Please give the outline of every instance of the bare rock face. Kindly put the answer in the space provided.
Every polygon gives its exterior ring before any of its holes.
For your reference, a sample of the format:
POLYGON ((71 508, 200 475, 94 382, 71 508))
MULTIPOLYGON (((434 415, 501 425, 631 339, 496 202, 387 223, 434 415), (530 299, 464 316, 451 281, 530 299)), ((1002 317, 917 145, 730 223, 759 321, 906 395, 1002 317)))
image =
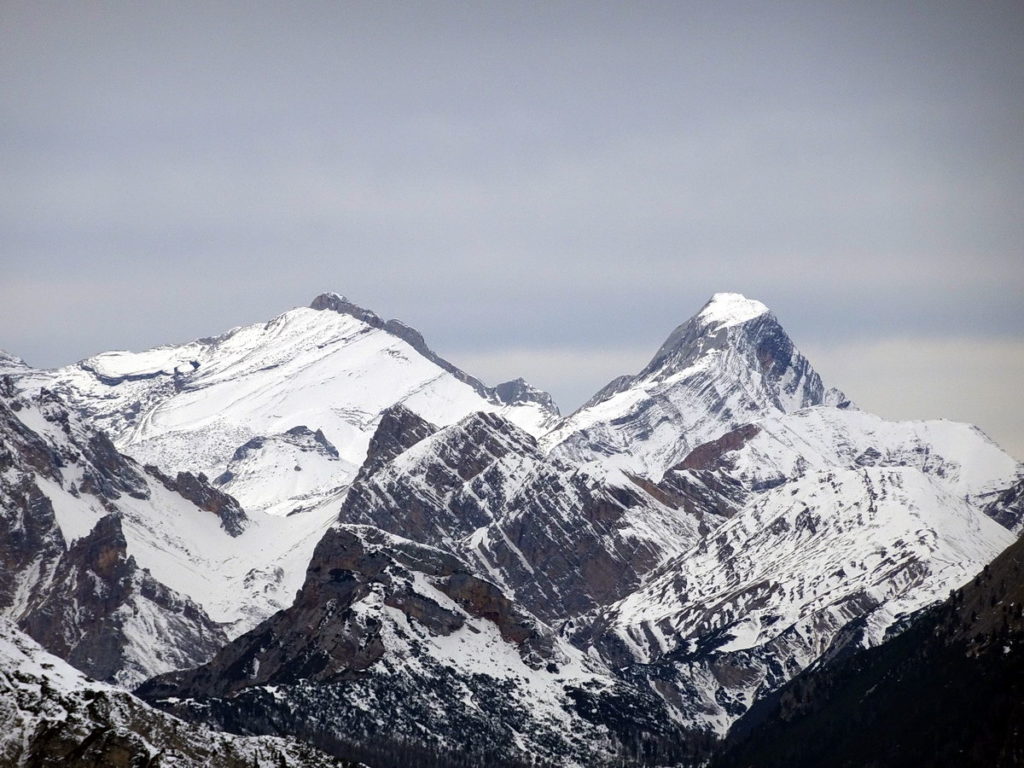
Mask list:
POLYGON ((713 470, 723 468, 723 457, 728 453, 739 449, 749 440, 756 436, 760 430, 755 424, 747 424, 728 432, 721 437, 697 447, 687 455, 677 468, 687 470, 713 470))
POLYGON ((89 436, 84 452, 92 471, 87 471, 79 487, 81 491, 93 494, 111 500, 117 499, 122 492, 139 499, 149 499, 149 490, 145 480, 134 465, 118 452, 108 437, 103 432, 96 432, 89 436))
POLYGON ((409 448, 437 431, 437 427, 431 424, 401 404, 397 404, 383 411, 377 428, 370 441, 366 458, 357 476, 357 482, 371 475, 409 448))
POLYGON ((650 738, 673 740, 662 701, 647 689, 625 685, 560 641, 554 633, 492 583, 473 573, 465 563, 448 552, 403 539, 369 526, 340 525, 329 531, 317 548, 296 603, 225 647, 210 663, 196 669, 157 676, 138 689, 139 696, 178 715, 246 733, 284 733, 314 742, 334 754, 358 754, 371 764, 408 764, 399 759, 382 759, 382 751, 398 742, 415 746, 417 753, 433 753, 442 765, 455 757, 475 765, 517 766, 535 758, 552 765, 595 761, 595 747, 619 755, 650 738))
POLYGON ((1021 534, 1024 529, 1024 477, 1020 481, 1001 492, 982 510, 997 522, 1015 533, 1021 534))
POLYGON ((27 427, 16 415, 25 407, 25 403, 14 394, 13 382, 8 375, 0 379, 0 389, 5 392, 9 392, 10 396, 0 398, 0 429, 4 438, 0 445, 0 469, 6 470, 22 466, 39 474, 48 479, 59 482, 61 477, 60 469, 67 464, 60 452, 50 445, 39 435, 27 427))
POLYGON ((698 518, 680 507, 681 501, 648 484, 621 476, 615 484, 592 476, 579 468, 545 457, 533 438, 497 414, 477 413, 444 430, 421 438, 415 430, 401 431, 414 443, 404 451, 397 451, 411 441, 391 439, 398 422, 383 420, 379 443, 388 449, 373 450, 339 513, 341 522, 365 524, 454 552, 483 573, 495 574, 529 610, 548 622, 572 617, 624 596, 670 551, 679 551, 694 539, 698 518))
POLYGON ((60 454, 18 420, 8 403, 0 398, 0 611, 15 613, 22 611, 31 589, 24 583, 34 575, 44 581, 65 549, 65 542, 57 523, 52 503, 36 482, 37 476, 56 481, 61 477, 60 468, 63 463, 60 454))
POLYGON ((234 497, 212 486, 204 473, 179 472, 175 478, 171 478, 152 465, 146 465, 145 470, 169 490, 177 493, 191 501, 199 508, 214 514, 220 519, 222 528, 232 536, 238 536, 244 531, 248 518, 245 512, 234 497))
POLYGON ((129 556, 119 517, 110 514, 100 520, 88 535, 75 541, 57 563, 47 590, 35 598, 19 622, 21 628, 52 652, 97 679, 131 685, 148 676, 148 659, 155 655, 164 667, 188 667, 205 661, 228 640, 224 634, 197 605, 156 581, 129 556), (159 636, 150 636, 153 626, 160 626, 159 636))
POLYGON ((196 604, 157 581, 131 558, 122 527, 121 506, 130 496, 133 504, 150 502, 151 488, 133 460, 118 453, 104 434, 87 427, 53 392, 43 391, 33 398, 20 397, 8 378, 0 387, 0 613, 48 648, 96 678, 131 686, 161 670, 192 666, 209 658, 227 639, 222 630, 196 604), (67 535, 61 525, 71 526, 67 535))

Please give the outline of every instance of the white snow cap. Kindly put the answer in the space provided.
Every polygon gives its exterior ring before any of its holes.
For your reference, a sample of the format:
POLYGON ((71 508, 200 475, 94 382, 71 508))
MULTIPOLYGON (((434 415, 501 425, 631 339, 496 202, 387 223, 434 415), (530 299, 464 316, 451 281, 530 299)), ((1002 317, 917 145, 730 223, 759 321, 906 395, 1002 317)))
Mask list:
POLYGON ((767 306, 756 300, 749 299, 738 293, 721 292, 714 294, 701 310, 698 317, 706 323, 721 328, 743 323, 767 313, 770 311, 767 306))

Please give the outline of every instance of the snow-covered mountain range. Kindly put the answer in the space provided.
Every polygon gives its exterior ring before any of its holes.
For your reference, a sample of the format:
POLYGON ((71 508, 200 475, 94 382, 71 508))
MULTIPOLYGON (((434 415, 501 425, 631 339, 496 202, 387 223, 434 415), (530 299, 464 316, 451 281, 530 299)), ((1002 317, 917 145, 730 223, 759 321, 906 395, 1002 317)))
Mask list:
POLYGON ((642 371, 613 380, 578 411, 562 419, 550 397, 519 379, 490 388, 433 353, 416 331, 327 293, 307 307, 212 338, 141 353, 109 352, 61 369, 38 371, 7 355, 0 357, 0 500, 4 504, 0 611, 49 649, 98 678, 129 686, 159 674, 139 690, 155 705, 233 732, 292 735, 341 756, 389 766, 411 750, 426 764, 524 764, 535 756, 559 764, 670 764, 702 759, 742 713, 806 668, 898 635, 917 612, 969 580, 1013 541, 1024 525, 1024 468, 974 427, 948 422, 890 422, 864 412, 823 382, 765 305, 735 294, 716 294, 696 315, 673 331, 642 371))
POLYGON ((361 464, 381 411, 401 402, 433 423, 447 425, 475 411, 500 412, 531 433, 542 434, 558 417, 550 397, 520 381, 489 388, 432 353, 417 332, 396 320, 387 321, 333 293, 316 296, 309 308, 292 309, 266 323, 232 329, 219 336, 138 353, 108 352, 46 374, 43 380, 97 427, 107 432, 120 448, 142 462, 219 478, 225 470, 231 473, 225 484, 247 509, 282 514, 313 505, 348 483, 361 464), (302 427, 321 432, 323 452, 289 439, 302 427))

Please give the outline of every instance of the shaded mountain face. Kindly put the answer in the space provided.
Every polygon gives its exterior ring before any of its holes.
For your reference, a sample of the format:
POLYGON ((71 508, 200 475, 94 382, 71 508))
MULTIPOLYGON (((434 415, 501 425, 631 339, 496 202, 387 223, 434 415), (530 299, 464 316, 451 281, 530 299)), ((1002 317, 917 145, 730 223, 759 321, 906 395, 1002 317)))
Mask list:
POLYGON ((282 765, 310 768, 354 768, 354 763, 331 758, 306 745, 280 738, 264 737, 239 737, 188 724, 152 708, 123 690, 92 680, 56 656, 49 653, 6 621, 0 618, 0 720, 5 724, 0 733, 0 763, 15 768, 49 765, 67 765, 79 768, 112 768, 142 765, 163 766, 172 764, 184 768, 277 768, 282 765))
POLYGON ((92 677, 132 687, 159 670, 189 667, 206 660, 228 641, 225 633, 193 602, 156 581, 127 554, 127 545, 118 515, 103 517, 89 534, 73 542, 56 564, 49 582, 39 589, 20 619, 19 626, 48 649, 92 677))
POLYGON ((316 743, 334 754, 360 754, 373 765, 414 764, 387 760, 386 754, 397 742, 413 746, 418 754, 482 765, 515 765, 537 760, 547 764, 594 765, 625 758, 646 740, 668 749, 682 749, 662 701, 648 689, 624 683, 564 641, 492 583, 481 578, 451 553, 390 535, 374 527, 342 525, 331 530, 319 544, 295 604, 231 643, 209 663, 197 669, 158 677, 139 689, 140 696, 181 716, 248 733, 288 733, 316 743))
POLYGON ((339 512, 342 522, 372 525, 404 537, 447 549, 499 584, 536 615, 549 622, 562 621, 618 599, 637 587, 651 569, 692 544, 698 537, 698 516, 650 484, 636 482, 621 472, 592 473, 576 465, 545 456, 533 438, 499 415, 478 412, 441 431, 403 417, 412 428, 397 432, 394 418, 384 418, 372 444, 389 446, 385 455, 374 448, 339 512))
MULTIPOLYGON (((98 679, 132 685, 158 672, 204 662, 227 640, 223 632, 197 604, 159 582, 135 562, 122 528, 122 509, 150 509, 154 494, 139 466, 116 451, 105 436, 86 427, 48 390, 31 399, 18 396, 9 377, 0 386, 0 561, 4 565, 0 585, 0 611, 49 649, 98 679)), ((211 528, 221 522, 214 513, 196 507, 181 495, 171 497, 178 508, 190 507, 194 516, 207 516, 211 528)))
POLYGON ((716 294, 697 315, 675 329, 641 373, 616 379, 543 438, 545 443, 556 455, 582 462, 610 463, 655 480, 687 456, 692 449, 737 426, 777 412, 786 413, 814 405, 840 405, 848 402, 841 391, 826 389, 817 373, 797 350, 777 320, 763 304, 736 294, 716 294))
POLYGON ((721 756, 712 763, 717 768, 753 765, 803 768, 813 766, 903 766, 907 765, 1007 767, 1024 763, 1024 737, 1020 728, 1024 712, 1024 541, 1017 540, 972 580, 952 592, 943 604, 920 613, 905 631, 883 645, 841 657, 809 670, 757 705, 736 725, 721 756))

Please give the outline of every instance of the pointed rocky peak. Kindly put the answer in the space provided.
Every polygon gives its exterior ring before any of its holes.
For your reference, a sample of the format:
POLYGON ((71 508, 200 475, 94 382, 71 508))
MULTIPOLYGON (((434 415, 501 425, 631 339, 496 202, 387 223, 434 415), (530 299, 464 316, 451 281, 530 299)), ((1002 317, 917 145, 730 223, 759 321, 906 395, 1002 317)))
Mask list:
POLYGON ((494 387, 494 391, 498 399, 503 403, 510 405, 515 405, 533 403, 538 405, 556 415, 560 413, 550 394, 533 386, 520 377, 506 382, 501 383, 494 387))
POLYGON ((432 478, 430 482, 438 482, 444 485, 456 484, 470 480, 502 458, 510 454, 542 458, 541 453, 534 438, 500 414, 481 411, 470 414, 455 424, 439 429, 423 421, 402 406, 387 409, 392 412, 387 420, 383 420, 371 446, 367 465, 375 454, 382 458, 390 455, 386 462, 373 461, 371 473, 361 470, 360 477, 367 477, 385 464, 414 447, 415 451, 410 454, 408 463, 403 464, 402 471, 427 472, 432 478), (442 475, 452 475, 442 481, 442 475))
POLYGON ((329 292, 318 295, 310 304, 310 308, 319 311, 331 311, 350 316, 402 340, 423 356, 462 382, 470 386, 486 399, 496 405, 516 405, 535 404, 555 418, 559 415, 558 408, 549 394, 532 386, 520 378, 491 388, 435 353, 427 344, 422 334, 416 329, 397 319, 384 320, 375 313, 353 303, 339 293, 329 292))
POLYGON ((346 297, 335 292, 325 292, 315 297, 309 305, 311 309, 318 310, 343 311, 343 307, 350 306, 350 303, 346 297))
POLYGON ((366 458, 356 479, 365 479, 409 448, 435 433, 438 428, 415 413, 399 402, 382 412, 380 421, 370 441, 366 458))
POLYGON ((762 303, 734 293, 715 294, 701 310, 671 333, 645 368, 635 376, 616 378, 542 440, 561 457, 587 462, 598 456, 616 456, 616 462, 636 473, 655 479, 684 459, 691 450, 743 424, 780 412, 787 413, 818 405, 843 407, 849 402, 843 393, 826 387, 807 359, 801 354, 771 311, 762 303))
POLYGON ((437 456, 454 469, 465 481, 475 476, 486 466, 511 453, 538 458, 542 457, 534 438, 501 415, 482 411, 469 415, 456 424, 441 431, 432 441, 437 448, 437 456))
MULTIPOLYGON (((773 390, 783 386, 788 390, 789 400, 796 394, 797 408, 824 403, 836 405, 848 400, 839 390, 825 390, 819 376, 797 349, 775 316, 764 303, 736 293, 715 293, 697 313, 673 330, 644 369, 634 376, 621 376, 609 383, 579 410, 588 408, 636 385, 649 386, 684 373, 694 373, 702 367, 733 379, 755 376, 773 390)), ((776 408, 781 404, 770 402, 776 408)))
POLYGON ((406 342, 419 353, 461 381, 472 387, 481 395, 492 400, 496 399, 494 393, 480 381, 466 373, 432 351, 427 345, 421 333, 410 326, 396 319, 384 320, 377 314, 353 303, 343 296, 332 291, 317 296, 310 304, 310 308, 319 311, 331 311, 351 316, 373 327, 386 332, 406 342))
POLYGON ((732 378, 757 377, 773 394, 769 405, 790 411, 789 403, 796 408, 825 403, 835 405, 849 401, 839 390, 826 390, 814 369, 798 350, 774 314, 760 301, 749 299, 738 293, 716 293, 697 314, 675 329, 635 381, 660 381, 699 366, 706 366, 732 378))
POLYGON ((759 301, 750 299, 738 293, 722 292, 713 295, 695 317, 710 327, 719 328, 741 324, 769 313, 768 307, 759 301))
POLYGON ((763 303, 749 299, 737 293, 716 293, 699 312, 672 331, 650 362, 636 378, 641 379, 666 377, 689 367, 702 358, 711 353, 764 342, 774 351, 776 356, 787 362, 795 348, 775 317, 763 303))

